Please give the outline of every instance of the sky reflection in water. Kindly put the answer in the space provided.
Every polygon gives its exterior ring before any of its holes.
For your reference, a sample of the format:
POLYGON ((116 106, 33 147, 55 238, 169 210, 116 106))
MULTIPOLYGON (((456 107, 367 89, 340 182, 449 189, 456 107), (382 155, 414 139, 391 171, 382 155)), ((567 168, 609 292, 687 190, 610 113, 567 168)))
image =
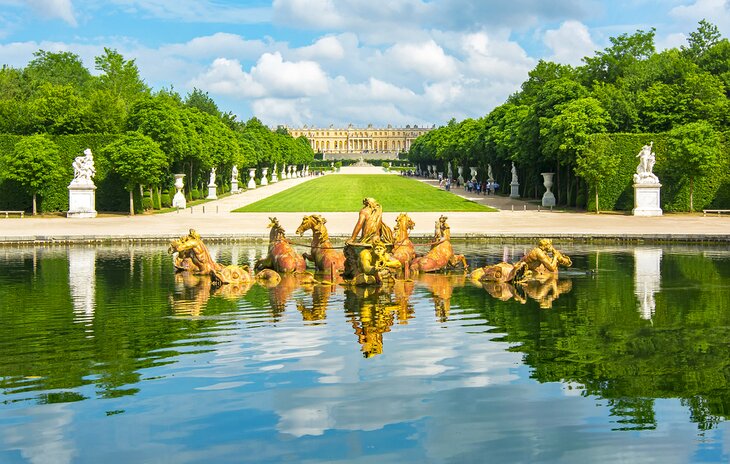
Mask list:
MULTIPOLYGON (((387 290, 347 290, 340 286, 302 287, 291 277, 278 286, 212 290, 203 278, 175 275, 163 247, 61 247, 0 249, 0 292, 4 304, 0 314, 0 462, 323 462, 501 462, 728 462, 728 377, 730 373, 730 251, 721 248, 661 247, 557 246, 573 258, 574 267, 546 286, 483 289, 459 275, 429 275, 387 290)), ((472 266, 518 259, 529 245, 461 245, 472 266)), ((220 262, 250 263, 266 249, 242 245, 211 245, 220 262)))

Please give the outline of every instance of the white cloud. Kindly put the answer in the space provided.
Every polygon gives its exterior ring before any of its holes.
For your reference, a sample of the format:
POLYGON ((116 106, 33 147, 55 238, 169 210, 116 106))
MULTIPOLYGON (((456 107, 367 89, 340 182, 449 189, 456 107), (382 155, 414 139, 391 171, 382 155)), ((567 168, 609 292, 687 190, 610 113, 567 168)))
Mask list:
POLYGON ((456 60, 446 54, 442 48, 432 40, 422 43, 398 43, 389 48, 385 53, 385 57, 390 61, 392 65, 406 71, 412 71, 427 79, 438 80, 454 76, 457 72, 456 60))
POLYGON ((191 85, 211 92, 235 96, 254 98, 270 97, 281 98, 295 98, 322 95, 327 92, 328 86, 327 77, 316 62, 310 61, 288 62, 283 60, 279 52, 272 53, 264 53, 249 73, 245 72, 239 61, 223 58, 216 59, 208 69, 190 82, 191 85))
POLYGON ((302 48, 298 50, 298 53, 301 57, 311 59, 324 59, 337 60, 342 59, 345 55, 345 50, 339 39, 334 36, 326 36, 316 41, 313 45, 302 48))
POLYGON ((551 49, 553 54, 548 59, 562 64, 581 65, 581 59, 586 56, 592 56, 598 48, 592 40, 587 26, 577 21, 565 21, 556 29, 546 31, 544 35, 544 43, 551 49))
POLYGON ((655 47, 658 52, 668 49, 675 48, 679 48, 683 46, 687 46, 687 36, 683 33, 675 33, 662 37, 657 37, 655 41, 655 47))
POLYGON ((224 56, 231 57, 233 56, 243 58, 255 58, 259 56, 272 45, 259 40, 247 40, 239 35, 227 33, 216 33, 209 36, 196 37, 184 43, 171 44, 160 47, 160 52, 167 55, 173 55, 192 58, 210 58, 224 56))
POLYGON ((218 58, 211 64, 210 68, 190 82, 191 86, 200 88, 211 93, 235 96, 246 98, 256 98, 263 97, 266 93, 266 89, 260 84, 254 81, 253 77, 242 69, 240 62, 224 58, 218 58))
POLYGON ((345 19, 338 13, 332 0, 273 0, 274 19, 284 23, 296 24, 302 27, 316 27, 323 28, 338 29, 345 25, 345 19))
POLYGON ((61 19, 70 25, 76 27, 77 23, 73 10, 71 0, 27 0, 29 6, 40 15, 44 17, 61 19))
POLYGON ((680 5, 671 9, 668 14, 669 16, 682 21, 687 22, 691 21, 695 23, 693 28, 689 32, 696 30, 697 23, 703 18, 717 25, 720 31, 726 36, 730 34, 730 7, 727 0, 696 0, 695 2, 687 5, 680 5))
POLYGON ((280 52, 263 54, 255 66, 250 71, 255 80, 265 86, 269 91, 269 95, 280 96, 313 96, 325 94, 328 89, 327 78, 317 62, 310 61, 288 62, 283 60, 280 52))

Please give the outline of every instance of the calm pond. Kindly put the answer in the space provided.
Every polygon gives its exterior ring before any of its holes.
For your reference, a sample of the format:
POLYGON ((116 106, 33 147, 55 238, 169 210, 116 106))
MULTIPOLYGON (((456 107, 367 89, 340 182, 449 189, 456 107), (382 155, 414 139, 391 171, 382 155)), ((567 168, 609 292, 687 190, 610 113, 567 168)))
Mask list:
MULTIPOLYGON (((0 463, 387 462, 729 462, 730 454, 730 248, 719 246, 599 246, 556 244, 574 263, 555 283, 518 289, 476 286, 460 275, 427 275, 389 289, 352 292, 340 286, 298 286, 295 279, 285 279, 279 286, 211 289, 206 281, 175 274, 165 245, 0 248, 0 463)), ((520 258, 530 245, 454 244, 473 266, 520 258)), ((264 253, 267 245, 211 244, 219 263, 249 263, 264 253)))

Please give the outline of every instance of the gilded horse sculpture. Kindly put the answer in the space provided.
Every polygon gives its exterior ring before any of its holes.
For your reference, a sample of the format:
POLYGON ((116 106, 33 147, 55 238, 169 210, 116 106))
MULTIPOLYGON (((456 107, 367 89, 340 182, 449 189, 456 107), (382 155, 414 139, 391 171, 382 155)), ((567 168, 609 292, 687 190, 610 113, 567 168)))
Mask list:
POLYGON ((256 261, 254 268, 257 272, 264 269, 271 269, 277 272, 284 273, 298 272, 305 271, 306 267, 306 262, 303 257, 296 252, 292 246, 291 242, 285 237, 285 231, 279 223, 278 219, 274 217, 270 217, 270 222, 268 226, 271 229, 269 239, 268 255, 256 261))
POLYGON ((173 254, 173 263, 177 271, 189 271, 195 274, 205 274, 210 275, 213 283, 217 285, 226 284, 238 284, 251 282, 253 279, 247 266, 240 266, 232 265, 224 266, 215 262, 210 253, 207 247, 203 242, 200 235, 193 229, 190 229, 188 235, 182 237, 171 242, 168 252, 173 254))
POLYGON ((470 276, 473 280, 501 282, 522 282, 533 279, 539 280, 557 276, 559 266, 566 267, 572 266, 571 259, 554 248, 551 239, 541 239, 536 247, 531 250, 516 263, 512 264, 503 262, 477 269, 470 276))
POLYGON ((311 244, 310 253, 303 253, 304 259, 313 262, 317 271, 340 271, 344 269, 345 256, 342 251, 335 250, 331 242, 325 225, 326 219, 319 215, 313 214, 314 215, 305 216, 296 231, 296 234, 301 235, 308 230, 312 230, 313 236, 311 244))
POLYGON ((410 268, 411 272, 431 272, 456 268, 460 265, 464 270, 468 270, 468 265, 464 256, 454 254, 450 239, 450 228, 446 222, 447 216, 442 216, 436 221, 434 241, 428 253, 424 256, 416 258, 412 261, 410 268))
POLYGON ((410 231, 415 227, 414 221, 405 213, 400 213, 396 220, 396 225, 394 229, 394 240, 393 249, 391 255, 401 263, 404 269, 410 266, 410 264, 416 255, 414 245, 410 239, 409 236, 410 231))

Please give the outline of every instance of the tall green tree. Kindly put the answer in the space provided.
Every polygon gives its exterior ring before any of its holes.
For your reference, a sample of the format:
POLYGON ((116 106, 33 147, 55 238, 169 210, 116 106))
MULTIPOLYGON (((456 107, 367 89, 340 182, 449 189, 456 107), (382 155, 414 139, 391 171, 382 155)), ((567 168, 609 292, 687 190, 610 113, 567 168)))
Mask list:
POLYGON ((187 107, 196 108, 200 111, 219 118, 221 115, 218 107, 214 100, 209 96, 208 92, 205 92, 195 87, 192 92, 188 93, 185 99, 185 104, 187 107))
POLYGON ((13 151, 5 155, 4 163, 5 169, 5 177, 19 183, 32 197, 32 214, 37 215, 37 205, 36 196, 45 187, 59 178, 58 174, 60 161, 58 146, 44 135, 40 134, 22 138, 15 146, 13 151))
POLYGON ((130 215, 134 215, 133 189, 144 185, 149 186, 158 186, 162 182, 165 171, 168 165, 167 158, 156 142, 149 137, 138 132, 129 132, 116 141, 109 144, 102 149, 103 157, 109 160, 111 167, 123 180, 125 184, 125 189, 129 192, 130 210, 130 215))
POLYGON ((629 68, 637 62, 645 60, 655 53, 654 39, 656 30, 652 28, 648 31, 637 30, 634 34, 623 34, 609 39, 612 45, 601 51, 596 52, 595 56, 583 58, 585 65, 583 72, 585 82, 599 81, 613 83, 623 76, 629 68))
POLYGON ((34 53, 34 57, 25 68, 25 72, 31 80, 37 82, 38 84, 47 83, 58 85, 70 85, 78 91, 84 91, 92 81, 92 76, 81 60, 79 56, 70 52, 49 52, 44 50, 40 50, 34 53))
POLYGON ((115 50, 111 49, 105 47, 102 55, 95 57, 95 70, 102 72, 98 77, 99 87, 110 92, 113 95, 125 101, 130 105, 137 99, 143 95, 148 93, 149 89, 141 78, 134 59, 130 60, 126 60, 122 55, 115 50))
POLYGON ((577 152, 577 154, 574 171, 576 175, 586 180, 587 184, 594 190, 595 206, 596 214, 600 214, 599 192, 601 184, 615 176, 620 162, 619 158, 612 155, 604 146, 606 142, 604 140, 603 145, 599 144, 595 144, 588 149, 584 149, 577 152))
POLYGON ((672 166, 674 173, 689 180, 689 212, 695 211, 693 199, 695 178, 705 175, 709 172, 718 168, 720 163, 719 154, 721 145, 719 136, 714 128, 707 121, 698 121, 678 127, 669 132, 670 140, 668 144, 667 153, 668 164, 672 166))

